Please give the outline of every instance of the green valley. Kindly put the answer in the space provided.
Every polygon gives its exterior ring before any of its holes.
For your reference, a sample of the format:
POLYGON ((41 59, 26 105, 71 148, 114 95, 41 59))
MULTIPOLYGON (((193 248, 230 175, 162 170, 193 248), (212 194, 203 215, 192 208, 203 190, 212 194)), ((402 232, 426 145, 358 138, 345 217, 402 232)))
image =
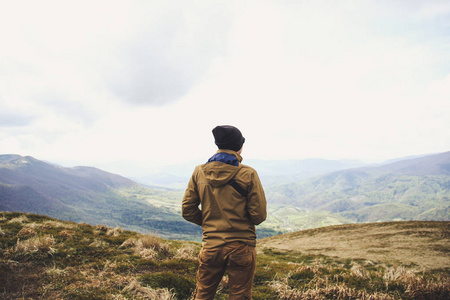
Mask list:
POLYGON ((266 192, 269 203, 269 218, 268 223, 274 229, 293 231, 324 226, 352 223, 411 220, 423 220, 446 221, 450 220, 450 152, 397 162, 383 166, 369 167, 345 170, 307 179, 299 182, 269 187, 266 192))
MULTIPOLYGON (((291 164, 284 162, 279 164, 257 161, 263 172, 270 183, 264 186, 268 203, 268 219, 257 228, 258 237, 262 238, 288 232, 340 224, 414 220, 435 221, 450 221, 450 152, 446 152, 377 165, 341 170, 346 166, 332 161, 316 160, 299 161, 291 164), (318 171, 313 171, 315 163, 318 171), (330 173, 322 173, 338 169, 330 173)), ((42 214, 68 221, 85 222, 92 225, 101 224, 145 233, 156 234, 164 238, 201 241, 201 229, 197 226, 187 222, 181 216, 181 200, 185 190, 142 185, 121 176, 90 167, 65 168, 40 161, 31 157, 15 155, 0 155, 0 211, 16 211, 42 214)), ((178 183, 181 177, 175 177, 178 183)))

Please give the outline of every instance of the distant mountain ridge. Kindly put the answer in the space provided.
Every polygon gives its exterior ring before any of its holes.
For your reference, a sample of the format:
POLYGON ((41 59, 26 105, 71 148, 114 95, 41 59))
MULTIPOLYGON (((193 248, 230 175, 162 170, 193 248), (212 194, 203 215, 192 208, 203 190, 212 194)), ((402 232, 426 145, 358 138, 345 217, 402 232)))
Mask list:
POLYGON ((71 197, 77 197, 82 202, 91 199, 94 193, 104 193, 113 188, 132 187, 135 183, 123 177, 101 171, 97 169, 88 167, 64 168, 51 165, 28 156, 23 157, 18 155, 0 155, 0 179, 1 197, 0 210, 21 211, 25 206, 29 212, 44 213, 51 215, 59 214, 70 215, 75 218, 79 214, 71 201, 71 197))
POLYGON ((293 184, 280 185, 267 189, 267 197, 271 203, 273 218, 278 219, 279 228, 290 228, 294 230, 347 223, 388 221, 399 220, 425 220, 446 221, 450 220, 450 152, 403 160, 384 165, 343 170, 297 182, 293 184), (317 219, 305 225, 304 219, 317 219))
POLYGON ((430 155, 423 157, 407 159, 395 162, 378 167, 378 170, 384 172, 388 172, 396 174, 407 175, 414 175, 418 176, 427 175, 450 175, 450 151, 442 153, 430 155))
POLYGON ((22 184, 32 186, 39 191, 47 187, 48 184, 54 185, 54 183, 58 183, 60 188, 55 192, 64 195, 64 190, 70 190, 71 188, 90 189, 100 189, 130 187, 136 184, 135 182, 122 176, 110 173, 91 167, 80 167, 68 168, 60 167, 46 163, 29 156, 9 155, 0 155, 0 179, 2 183, 9 184, 16 184, 19 182, 22 184), (39 176, 39 180, 35 179, 39 176))
MULTIPOLYGON (((359 167, 357 162, 342 163, 324 160, 304 160, 295 162, 268 162, 247 161, 251 165, 260 168, 262 176, 269 175, 263 179, 269 212, 267 221, 258 227, 260 237, 282 232, 349 223, 410 220, 450 221, 450 152, 398 160, 387 164, 359 167)), ((141 232, 155 232, 164 237, 189 239, 193 236, 200 237, 200 227, 188 223, 181 218, 180 205, 183 189, 173 190, 142 186, 127 178, 91 167, 81 167, 67 168, 41 161, 29 156, 11 155, 0 155, 0 211, 13 211, 43 214, 65 220, 94 224, 104 224, 111 227, 117 226, 141 232)), ((178 184, 184 188, 186 184, 179 180, 178 184)), ((173 179, 161 177, 161 181, 173 179)))
POLYGON ((345 161, 331 160, 315 158, 309 159, 287 160, 273 160, 269 161, 263 160, 245 160, 242 162, 256 169, 262 181, 267 187, 285 182, 297 182, 304 179, 342 170, 363 166, 364 163, 357 161, 351 161, 349 160, 345 161))
MULTIPOLYGON (((309 159, 275 160, 270 160, 248 159, 244 157, 243 164, 248 165, 256 169, 261 180, 265 187, 288 182, 294 182, 315 176, 322 175, 332 172, 362 166, 366 164, 358 161, 342 161, 313 158, 309 159)), ((182 189, 184 190, 196 165, 207 162, 206 161, 192 161, 189 163, 183 163, 162 167, 157 171, 144 173, 139 167, 139 176, 135 175, 129 177, 135 180, 135 181, 150 186, 157 186, 176 189, 182 189)), ((133 168, 131 163, 129 168, 133 168)), ((112 165, 113 169, 117 169, 112 165)), ((143 168, 149 170, 151 168, 143 168)))
POLYGON ((169 207, 157 207, 150 203, 149 199, 158 199, 163 196, 165 202, 169 202, 163 191, 147 189, 127 178, 91 167, 82 167, 66 168, 46 163, 29 156, 11 155, 0 155, 0 211, 14 211, 43 214, 67 220, 94 224, 104 224, 110 226, 120 226, 134 230, 159 232, 164 236, 176 235, 184 228, 187 233, 199 232, 198 228, 184 221, 179 214, 175 212, 169 207))

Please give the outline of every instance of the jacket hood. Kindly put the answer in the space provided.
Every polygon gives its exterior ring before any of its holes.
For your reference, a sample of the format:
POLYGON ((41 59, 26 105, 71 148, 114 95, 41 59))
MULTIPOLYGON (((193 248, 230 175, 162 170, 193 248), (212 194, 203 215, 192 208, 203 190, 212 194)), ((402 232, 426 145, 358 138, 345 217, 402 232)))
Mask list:
MULTIPOLYGON (((211 161, 201 166, 202 171, 209 184, 213 186, 221 186, 227 184, 236 174, 240 170, 242 166, 239 162, 238 166, 231 165, 224 162, 218 161, 211 161)), ((226 153, 234 155, 240 163, 242 161, 242 157, 236 152, 231 150, 220 150, 216 153, 226 153)))

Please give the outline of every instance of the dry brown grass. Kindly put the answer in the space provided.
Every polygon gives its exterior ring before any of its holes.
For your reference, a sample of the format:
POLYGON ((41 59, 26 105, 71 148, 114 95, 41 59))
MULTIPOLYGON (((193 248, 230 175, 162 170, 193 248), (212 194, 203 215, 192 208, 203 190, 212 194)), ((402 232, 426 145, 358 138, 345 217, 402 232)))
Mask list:
MULTIPOLYGON (((295 270, 292 274, 306 272, 310 272, 310 274, 314 274, 308 281, 304 287, 300 289, 294 288, 289 284, 290 273, 282 277, 278 276, 268 284, 276 293, 279 297, 276 299, 289 300, 314 300, 331 299, 342 300, 346 299, 377 300, 392 300, 396 299, 387 294, 378 292, 369 292, 362 290, 348 287, 343 282, 337 283, 328 276, 324 276, 317 270, 320 268, 325 269, 326 265, 318 265, 311 267, 307 265, 295 270)), ((361 273, 361 269, 355 268, 356 272, 352 270, 352 274, 354 274, 362 279, 368 279, 368 274, 361 273)))
POLYGON ((66 222, 56 221, 50 220, 48 220, 42 223, 43 226, 49 226, 46 228, 56 228, 63 227, 61 228, 71 229, 76 228, 78 225, 76 223, 66 222))
MULTIPOLYGON (((167 289, 156 289, 147 286, 143 286, 134 276, 116 274, 115 269, 117 266, 116 262, 106 260, 104 264, 98 267, 90 267, 86 266, 79 268, 69 267, 65 269, 61 269, 54 267, 47 269, 46 273, 52 277, 59 277, 59 280, 70 282, 63 289, 75 295, 85 292, 95 293, 97 289, 113 290, 118 288, 123 294, 130 295, 135 299, 173 300, 176 297, 167 289)), ((131 299, 119 293, 112 293, 101 298, 104 299, 131 299)), ((50 285, 46 288, 49 292, 54 288, 50 285)), ((51 298, 56 297, 53 292, 51 298)))
POLYGON ((23 238, 35 236, 37 234, 36 231, 31 228, 25 227, 19 231, 18 236, 19 237, 23 238))
POLYGON ((112 229, 113 228, 108 228, 107 232, 106 230, 106 235, 108 236, 112 236, 116 237, 120 235, 123 231, 123 229, 118 226, 116 227, 112 229))
MULTIPOLYGON (((25 219, 21 222, 26 222, 28 223, 24 224, 24 229, 26 228, 31 229, 37 231, 41 231, 54 228, 58 228, 73 229, 77 227, 78 226, 76 223, 56 221, 52 220, 47 220, 41 223, 34 222, 30 222, 26 219, 25 219)), ((20 216, 17 221, 22 220, 20 216)))
POLYGON ((440 278, 433 280, 426 279, 422 276, 417 276, 412 275, 408 276, 404 276, 399 280, 408 286, 407 287, 405 294, 409 296, 412 299, 443 299, 446 295, 446 299, 449 299, 450 295, 450 278, 440 278))
MULTIPOLYGON (((0 298, 13 299, 188 299, 195 287, 195 276, 198 265, 197 254, 201 247, 199 243, 163 240, 156 236, 141 234, 124 230, 97 227, 81 224, 70 229, 73 224, 61 223, 33 215, 28 215, 28 222, 19 214, 4 214, 11 219, 16 218, 11 224, 7 219, 0 222, 4 234, 0 239, 0 298), (36 232, 35 236, 27 238, 32 231, 36 232)), ((354 257, 347 259, 322 255, 311 255, 306 252, 283 250, 258 246, 258 257, 253 299, 257 300, 278 299, 362 299, 385 300, 413 299, 436 300, 450 299, 450 280, 449 271, 445 269, 427 270, 422 267, 391 264, 366 258, 354 257)), ((448 239, 444 232, 436 235, 436 227, 420 228, 400 228, 400 235, 409 235, 428 239, 429 244, 436 247, 436 255, 445 256, 446 248, 441 246, 442 240, 448 239)), ((227 299, 229 288, 226 275, 219 286, 217 299, 227 299)), ((374 224, 382 229, 376 239, 383 240, 392 238, 383 233, 387 224, 374 224)), ((318 237, 318 245, 323 242, 320 232, 315 231, 311 234, 318 237)), ((329 244, 327 249, 343 247, 339 243, 329 244)), ((348 231, 342 235, 343 243, 351 237, 348 231)), ((311 249, 317 245, 311 244, 302 246, 311 249)), ((366 229, 368 235, 373 237, 373 231, 366 229)), ((335 235, 341 234, 332 227, 335 235)), ((360 247, 357 251, 371 249, 360 247)), ((368 243, 363 238, 360 243, 368 243)), ((287 241, 293 244, 295 239, 287 241)))
POLYGON ((101 225, 96 225, 95 228, 94 233, 98 235, 103 235, 103 234, 107 236, 113 236, 115 237, 120 236, 121 232, 122 234, 124 230, 118 226, 114 228, 110 228, 104 225, 99 224, 101 225))
POLYGON ((103 240, 95 238, 93 242, 90 244, 89 245, 89 246, 99 248, 107 248, 109 245, 109 243, 103 240))
POLYGON ((131 248, 136 246, 138 239, 134 238, 130 238, 126 240, 119 246, 122 248, 131 248))
POLYGON ((161 239, 151 235, 145 235, 138 240, 138 245, 143 248, 152 249, 153 249, 157 250, 161 248, 161 239))
POLYGON ((365 279, 369 278, 370 276, 369 272, 365 267, 358 264, 354 264, 351 269, 352 274, 360 278, 365 279))
POLYGON ((54 265, 54 266, 45 270, 45 273, 52 277, 59 277, 65 274, 66 272, 66 270, 58 268, 54 265))
POLYGON ((16 217, 9 220, 8 223, 22 223, 29 222, 28 217, 27 219, 26 215, 21 215, 18 217, 16 217))
POLYGON ((150 287, 144 286, 143 286, 135 279, 133 279, 123 290, 124 292, 128 292, 134 295, 139 297, 140 296, 145 298, 143 299, 162 300, 173 300, 177 299, 175 297, 169 290, 165 289, 154 289, 150 287))
POLYGON ((380 261, 394 265, 415 265, 423 269, 450 268, 450 261, 447 254, 450 249, 450 222, 391 222, 380 224, 351 224, 307 230, 267 238, 260 240, 259 245, 263 247, 287 250, 293 250, 312 255, 323 255, 345 259, 364 259, 374 261, 380 261))
MULTIPOLYGON (((96 227, 85 224, 75 224, 51 220, 37 215, 25 215, 14 213, 5 213, 8 217, 1 221, 0 252, 0 298, 11 299, 176 299, 184 299, 183 293, 190 293, 194 286, 190 275, 184 273, 179 275, 178 261, 173 258, 177 250, 182 249, 177 253, 186 258, 193 256, 193 247, 184 247, 182 242, 164 240, 154 236, 144 235, 116 228, 106 228, 100 225, 96 227), (174 280, 165 281, 165 273, 173 276, 174 280)), ((179 260, 182 268, 195 268, 197 261, 179 260)))
POLYGON ((58 233, 58 236, 63 237, 68 239, 72 239, 73 237, 76 233, 74 231, 70 230, 63 230, 58 233))
POLYGON ((387 282, 393 282, 399 280, 403 278, 407 278, 413 276, 414 278, 414 274, 413 270, 408 270, 404 267, 400 266, 401 267, 393 267, 387 268, 385 272, 384 271, 383 279, 387 282))
POLYGON ((107 226, 100 224, 98 225, 96 225, 95 228, 96 233, 102 232, 105 233, 107 232, 109 228, 107 226))
POLYGON ((39 236, 33 237, 29 239, 21 241, 20 239, 17 240, 17 244, 14 248, 14 253, 25 255, 39 252, 42 253, 46 253, 51 254, 55 253, 55 249, 53 247, 55 243, 53 236, 47 235, 39 236))
POLYGON ((145 235, 137 239, 133 238, 129 239, 122 243, 121 247, 130 248, 134 249, 135 254, 139 255, 143 258, 153 260, 159 258, 165 257, 169 257, 173 256, 169 244, 163 243, 161 239, 157 237, 149 235, 145 235))
MULTIPOLYGON (((90 293, 95 294, 95 291, 100 289, 113 291, 118 289, 128 297, 118 293, 105 294, 100 298, 105 299, 130 299, 129 295, 134 299, 172 300, 176 299, 172 293, 167 289, 155 289, 151 287, 143 286, 134 276, 118 274, 114 271, 116 267, 116 263, 108 260, 103 265, 96 268, 86 266, 79 268, 69 267, 65 269, 61 269, 53 267, 46 270, 46 274, 63 282, 67 282, 64 287, 64 291, 70 293, 75 298, 80 297, 83 299, 87 299, 84 293, 90 293)), ((52 285, 43 286, 44 293, 50 299, 57 299, 59 298, 52 285)), ((66 299, 64 296, 60 299, 66 299)))
POLYGON ((186 244, 181 247, 182 248, 177 249, 175 256, 175 258, 181 259, 192 260, 197 260, 197 254, 196 256, 197 250, 194 245, 190 244, 186 244))
POLYGON ((432 300, 441 299, 450 299, 450 278, 443 274, 438 276, 420 275, 412 269, 408 269, 404 267, 386 267, 372 268, 371 263, 366 261, 362 264, 352 261, 352 267, 347 269, 331 264, 316 262, 311 265, 304 265, 287 271, 288 264, 283 265, 286 271, 277 272, 272 281, 267 282, 268 286, 276 293, 278 299, 288 300, 307 299, 352 299, 383 300, 406 299, 428 299, 432 300))
POLYGON ((274 281, 268 285, 279 295, 278 299, 283 300, 317 300, 334 299, 338 300, 343 299, 378 300, 391 300, 395 299, 387 295, 371 295, 366 293, 362 291, 357 291, 353 289, 350 289, 344 286, 329 286, 324 288, 320 287, 312 288, 305 290, 292 289, 290 286, 285 283, 278 281, 274 281))

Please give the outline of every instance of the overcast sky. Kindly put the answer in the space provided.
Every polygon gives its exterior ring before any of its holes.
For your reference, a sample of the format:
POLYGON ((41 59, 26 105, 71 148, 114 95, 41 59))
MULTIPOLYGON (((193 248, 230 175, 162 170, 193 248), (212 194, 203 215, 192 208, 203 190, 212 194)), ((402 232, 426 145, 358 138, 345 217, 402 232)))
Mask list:
POLYGON ((29 155, 68 166, 79 165, 99 166, 119 161, 130 161, 158 165, 208 158, 216 149, 211 131, 217 124, 233 124, 246 136, 243 158, 274 159, 315 158, 338 159, 357 159, 371 162, 405 156, 450 151, 450 1, 417 0, 329 1, 186 1, 58 1, 0 1, 0 154, 29 155))

